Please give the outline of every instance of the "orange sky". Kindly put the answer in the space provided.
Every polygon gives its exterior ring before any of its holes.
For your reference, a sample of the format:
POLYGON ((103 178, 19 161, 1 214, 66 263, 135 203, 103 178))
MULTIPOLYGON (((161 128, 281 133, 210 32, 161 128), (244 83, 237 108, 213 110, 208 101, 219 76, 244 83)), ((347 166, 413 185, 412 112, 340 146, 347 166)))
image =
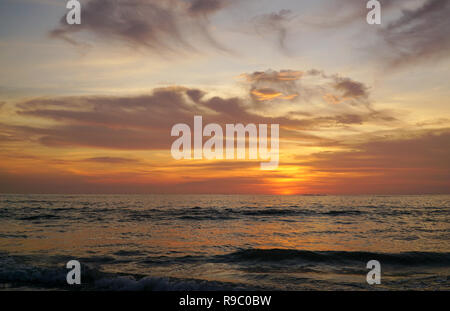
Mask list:
POLYGON ((126 17, 121 21, 126 25, 149 22, 148 27, 124 33, 122 24, 94 10, 96 0, 84 1, 84 10, 93 10, 78 29, 71 28, 59 21, 66 10, 63 4, 52 0, 15 2, 7 0, 1 7, 0 64, 3 72, 0 78, 0 193, 214 193, 299 194, 312 193, 335 194, 401 194, 450 193, 450 111, 449 107, 450 43, 448 36, 450 7, 447 2, 433 0, 413 1, 408 4, 386 4, 382 26, 368 26, 365 21, 365 9, 346 4, 338 8, 342 14, 331 15, 332 1, 319 1, 314 4, 298 1, 263 2, 259 5, 237 1, 212 8, 197 6, 195 11, 181 0, 177 6, 168 5, 168 1, 149 1, 171 17, 165 28, 146 19, 140 20, 141 15, 157 14, 145 6, 104 8, 126 17), (280 162, 277 170, 260 170, 260 160, 174 160, 169 150, 175 138, 170 136, 171 127, 178 123, 193 124, 193 115, 202 115, 205 124, 280 124, 280 162), (309 12, 323 19, 321 23, 314 23, 299 12, 309 12), (413 38, 402 32, 405 27, 413 28, 417 36, 413 38))

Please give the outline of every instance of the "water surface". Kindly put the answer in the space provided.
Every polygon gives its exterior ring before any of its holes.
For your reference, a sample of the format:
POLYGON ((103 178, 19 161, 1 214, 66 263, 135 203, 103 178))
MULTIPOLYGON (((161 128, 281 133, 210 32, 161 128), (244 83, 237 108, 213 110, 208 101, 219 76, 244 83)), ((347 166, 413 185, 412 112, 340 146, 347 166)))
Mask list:
POLYGON ((311 196, 173 195, 0 195, 0 286, 4 289, 72 289, 65 284, 65 263, 73 258, 79 260, 83 268, 81 289, 186 290, 254 289, 287 290, 350 290, 383 289, 450 290, 450 196, 311 196), (379 260, 382 266, 382 284, 375 287, 366 284, 366 263, 372 259, 379 260))

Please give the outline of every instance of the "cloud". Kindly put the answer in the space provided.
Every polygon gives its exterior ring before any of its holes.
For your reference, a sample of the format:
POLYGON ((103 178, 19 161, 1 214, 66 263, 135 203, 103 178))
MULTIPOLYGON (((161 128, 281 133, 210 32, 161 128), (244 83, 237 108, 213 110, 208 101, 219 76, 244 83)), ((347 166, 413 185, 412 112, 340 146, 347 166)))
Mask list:
POLYGON ((296 81, 300 79, 303 73, 302 71, 286 70, 275 71, 273 70, 268 70, 266 71, 258 71, 248 74, 243 74, 242 77, 244 77, 250 82, 271 82, 271 83, 291 81, 296 81))
POLYGON ((450 2, 446 0, 427 0, 423 5, 416 9, 407 10, 403 10, 401 17, 387 25, 380 33, 385 43, 385 48, 389 50, 389 65, 400 66, 420 61, 427 61, 444 58, 450 56, 450 36, 448 35, 450 30, 450 2))
POLYGON ((216 12, 219 11, 234 2, 233 0, 191 0, 190 3, 188 10, 190 13, 195 15, 199 14, 204 15, 208 15, 216 12))
MULTIPOLYGON (((201 177, 193 178, 185 177, 184 179, 169 182, 165 181, 161 178, 156 178, 147 172, 141 175, 134 173, 130 176, 130 174, 115 174, 106 172, 98 176, 85 176, 72 173, 57 171, 50 171, 39 173, 39 174, 28 172, 23 173, 17 172, 13 174, 0 169, 0 193, 41 193, 64 194, 175 194, 247 194, 251 193, 258 194, 264 194, 271 193, 270 185, 261 175, 257 176, 201 177), (145 175, 149 178, 145 180, 137 180, 145 175)), ((282 175, 271 174, 274 177, 278 176, 283 177, 282 175)), ((265 176, 272 173, 266 171, 265 176)))
POLYGON ((286 43, 288 31, 288 26, 289 22, 293 19, 292 12, 284 9, 278 12, 274 12, 269 14, 265 14, 257 16, 253 19, 254 26, 257 34, 263 37, 266 37, 270 35, 274 35, 278 46, 281 50, 287 51, 286 43))
MULTIPOLYGON (((249 90, 249 97, 233 97, 215 96, 204 90, 177 86, 154 89, 151 93, 132 96, 89 96, 46 98, 36 98, 15 104, 16 113, 22 118, 40 119, 41 126, 0 124, 2 131, 1 142, 25 140, 56 148, 85 147, 92 148, 126 150, 169 150, 173 140, 170 134, 171 127, 177 123, 193 124, 193 116, 202 115, 204 124, 215 123, 222 125, 239 123, 248 124, 279 124, 282 137, 297 139, 299 133, 294 134, 293 130, 301 132, 334 128, 347 128, 364 124, 394 125, 399 122, 391 112, 375 110, 368 102, 369 89, 362 83, 336 75, 327 75, 320 71, 283 70, 279 71, 267 70, 242 75, 249 90), (288 103, 288 109, 280 110, 279 101, 288 103), (337 102, 331 102, 326 96, 332 96, 337 102)), ((313 136, 319 142, 323 138, 313 136)))
MULTIPOLYGON (((12 173, 0 168, 0 192, 57 193, 242 193, 273 193, 281 189, 288 189, 300 193, 306 189, 308 193, 348 194, 365 193, 401 194, 448 193, 450 186, 450 169, 448 165, 450 154, 447 144, 450 138, 450 128, 435 130, 411 131, 395 131, 388 135, 384 133, 363 143, 353 141, 341 142, 341 147, 346 147, 345 151, 322 152, 314 154, 307 161, 304 156, 288 163, 283 162, 281 167, 302 168, 308 180, 295 181, 296 174, 278 172, 263 172, 250 169, 259 165, 253 161, 190 162, 177 162, 168 166, 182 172, 182 178, 168 181, 160 178, 160 174, 167 174, 167 164, 154 165, 146 164, 147 170, 140 172, 116 173, 106 171, 100 174, 80 174, 45 168, 41 173, 16 171, 12 173), (232 172, 241 172, 246 171, 246 176, 228 174, 232 172), (292 179, 290 183, 283 183, 282 179, 292 179), (212 176, 211 172, 219 172, 217 176, 212 176)), ((131 164, 132 159, 117 157, 95 157, 83 159, 87 162, 113 164, 131 164)))
POLYGON ((368 89, 363 83, 351 80, 350 78, 346 78, 336 77, 335 88, 338 90, 343 92, 343 97, 346 98, 354 98, 363 97, 367 98, 368 97, 368 93, 367 91, 368 89))
POLYGON ((200 40, 213 47, 226 50, 209 33, 209 26, 208 17, 226 6, 231 1, 219 0, 213 0, 209 1, 201 0, 186 1, 182 0, 90 0, 82 5, 82 23, 78 25, 68 25, 64 16, 60 21, 59 26, 50 32, 51 37, 62 39, 72 43, 78 44, 79 40, 74 34, 83 32, 93 34, 102 39, 112 39, 124 42, 134 47, 142 47, 160 53, 178 53, 184 51, 196 51, 198 47, 194 40, 200 40))
POLYGON ((95 157, 83 159, 82 162, 88 162, 106 164, 125 164, 138 163, 139 161, 135 159, 119 157, 111 157, 105 156, 107 157, 95 157))
POLYGON ((366 17, 368 10, 366 6, 366 1, 352 0, 327 1, 324 5, 315 5, 311 11, 295 20, 296 25, 311 32, 317 36, 324 36, 324 33, 315 33, 315 31, 326 31, 333 32, 333 36, 344 35, 346 31, 359 28, 360 32, 355 36, 348 38, 348 44, 353 44, 366 50, 365 57, 372 55, 382 64, 384 68, 395 69, 421 62, 430 62, 438 60, 447 59, 450 54, 450 39, 448 35, 450 28, 450 2, 446 0, 429 0, 407 1, 380 0, 382 13, 382 22, 380 26, 366 27, 366 17), (371 33, 371 29, 377 31, 371 33))
POLYGON ((399 130, 401 123, 393 112, 376 109, 370 101, 370 87, 352 78, 313 69, 309 70, 268 70, 242 74, 248 93, 238 97, 218 96, 204 89, 176 86, 153 89, 150 93, 130 96, 86 96, 38 98, 6 105, 20 117, 0 124, 0 144, 3 150, 0 177, 8 179, 8 183, 0 183, 0 192, 59 192, 86 193, 215 193, 220 189, 227 193, 277 193, 286 188, 291 193, 306 191, 310 193, 429 193, 448 192, 449 170, 448 166, 450 130, 445 118, 399 130), (203 115, 203 124, 216 123, 223 126, 228 123, 280 124, 281 169, 272 173, 261 173, 258 161, 172 161, 169 150, 174 139, 169 133, 175 123, 185 123, 193 127, 194 115, 203 115), (282 99, 289 94, 299 94, 295 99, 282 99), (287 103, 290 109, 280 109, 279 103, 287 103), (441 127, 441 129, 419 129, 423 126, 441 127), (262 98, 278 92, 282 94, 273 98, 262 98), (323 99, 328 95, 333 96, 334 102, 323 99), (45 182, 34 185, 41 177, 45 182), (247 176, 240 177, 243 170, 247 176), (381 132, 379 125, 385 126, 381 132))
POLYGON ((358 115, 363 119, 367 120, 370 115, 374 121, 376 116, 381 116, 370 104, 369 94, 370 88, 363 83, 337 74, 327 74, 320 70, 312 69, 307 71, 291 70, 283 70, 277 71, 273 70, 261 71, 243 74, 240 76, 244 81, 254 106, 261 110, 267 109, 273 111, 277 107, 278 111, 287 109, 296 113, 309 113, 314 112, 315 115, 323 116, 323 114, 340 115, 358 115))
MULTIPOLYGON (((392 132, 387 138, 383 137, 375 138, 360 144, 349 144, 346 151, 316 153, 311 160, 307 161, 300 160, 298 164, 308 166, 314 172, 328 176, 318 184, 312 185, 317 192, 357 193, 448 193, 450 188, 450 168, 448 164, 450 153, 448 146, 450 139, 450 128, 443 129, 432 130, 392 132)), ((387 136, 385 132, 383 136, 387 136)))
POLYGON ((285 70, 276 71, 272 70, 265 71, 258 71, 251 73, 241 75, 240 77, 244 79, 249 85, 249 91, 251 98, 255 101, 267 101, 284 99, 285 100, 291 100, 298 96, 298 87, 297 83, 303 75, 303 71, 285 70))

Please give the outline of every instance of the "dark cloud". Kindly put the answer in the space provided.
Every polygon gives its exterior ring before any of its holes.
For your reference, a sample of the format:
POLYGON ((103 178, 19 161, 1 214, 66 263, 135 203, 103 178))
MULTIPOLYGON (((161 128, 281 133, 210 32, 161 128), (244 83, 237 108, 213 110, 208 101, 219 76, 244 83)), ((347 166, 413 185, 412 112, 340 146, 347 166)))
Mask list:
POLYGON ((450 38, 449 34, 450 30, 450 1, 446 0, 427 0, 422 6, 414 10, 403 10, 401 17, 389 24, 380 32, 386 43, 386 48, 391 52, 388 55, 390 61, 389 65, 403 65, 419 61, 432 60, 450 56, 450 38))
POLYGON ((58 27, 51 31, 50 36, 74 43, 80 42, 74 34, 84 32, 91 33, 102 39, 114 39, 126 42, 134 47, 144 47, 160 53, 175 52, 190 50, 197 50, 195 40, 199 39, 216 48, 223 48, 220 44, 214 40, 208 31, 208 16, 225 7, 229 1, 212 0, 210 1, 194 0, 190 2, 182 0, 90 0, 82 4, 82 23, 78 25, 68 25, 63 16, 58 27))
POLYGON ((334 128, 347 127, 353 125, 361 125, 366 123, 379 124, 395 124, 399 121, 394 117, 392 116, 390 112, 384 111, 373 111, 361 114, 351 113, 338 113, 334 115, 330 116, 320 116, 312 118, 307 118, 299 120, 295 125, 298 129, 307 130, 316 130, 334 128))
MULTIPOLYGON (((337 76, 328 76, 324 73, 287 70, 277 71, 270 70, 243 75, 248 86, 253 100, 248 98, 212 96, 202 89, 178 87, 156 88, 151 93, 135 96, 89 96, 33 99, 16 104, 16 113, 25 118, 39 118, 53 121, 48 125, 43 127, 23 126, 0 124, 2 131, 1 142, 26 140, 52 147, 65 147, 78 146, 96 148, 126 150, 169 150, 173 140, 170 135, 171 127, 177 123, 193 124, 193 116, 202 115, 204 124, 215 123, 223 126, 228 123, 280 124, 281 135, 285 138, 298 138, 302 133, 293 134, 292 130, 305 131, 335 128, 346 128, 367 123, 389 125, 398 122, 391 112, 376 110, 368 105, 368 88, 363 84, 354 80, 337 76), (269 107, 268 103, 276 100, 263 98, 277 92, 282 95, 276 97, 289 103, 292 109, 283 114, 278 113, 278 107, 269 107), (331 92, 338 103, 330 103, 321 97, 331 92), (308 96, 319 102, 316 106, 307 101, 308 96), (303 77, 313 78, 307 84, 302 81, 303 77), (262 109, 268 110, 268 114, 261 114, 262 109)), ((309 137, 310 140, 323 141, 320 137, 309 137)))
POLYGON ((368 88, 363 83, 351 80, 352 79, 346 78, 336 77, 336 81, 335 86, 336 89, 343 92, 343 96, 346 98, 354 98, 363 97, 367 98, 368 96, 368 88))
POLYGON ((189 12, 193 14, 199 14, 206 15, 214 13, 222 9, 233 2, 235 0, 191 0, 190 3, 189 12))
POLYGON ((323 180, 320 185, 316 185, 316 192, 327 192, 332 191, 340 193, 448 193, 450 188, 450 169, 449 165, 450 151, 448 144, 450 140, 450 129, 401 132, 395 132, 390 135, 384 135, 362 144, 346 146, 351 151, 331 152, 316 153, 311 161, 302 161, 298 164, 310 167, 313 171, 327 173, 327 180, 323 180))
POLYGON ((76 124, 75 120, 68 124, 46 128, 22 127, 16 127, 16 130, 24 136, 34 140, 46 146, 59 148, 70 147, 87 147, 105 149, 130 150, 139 150, 166 149, 170 148, 170 142, 168 139, 168 132, 159 130, 146 131, 127 128, 115 128, 106 126, 81 124, 76 124))
POLYGON ((250 82, 271 82, 271 83, 291 81, 296 81, 300 79, 303 73, 302 71, 286 70, 274 71, 276 70, 268 70, 266 71, 258 71, 248 74, 242 75, 250 82))

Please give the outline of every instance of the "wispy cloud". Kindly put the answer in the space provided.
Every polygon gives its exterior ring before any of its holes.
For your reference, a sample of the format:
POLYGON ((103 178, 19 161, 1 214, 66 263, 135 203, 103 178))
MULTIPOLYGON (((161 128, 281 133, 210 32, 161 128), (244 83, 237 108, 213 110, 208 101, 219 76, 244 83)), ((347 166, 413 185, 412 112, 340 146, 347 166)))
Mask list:
POLYGON ((390 23, 380 32, 386 44, 385 48, 392 52, 388 55, 389 65, 401 66, 413 63, 425 61, 429 61, 441 58, 447 58, 450 54, 450 38, 449 34, 450 28, 450 2, 446 0, 427 0, 423 5, 416 9, 412 10, 403 10, 400 18, 390 23))
POLYGON ((257 34, 261 36, 266 38, 272 36, 274 36, 276 43, 280 49, 284 51, 288 51, 287 44, 286 44, 289 28, 289 23, 293 18, 292 11, 288 10, 281 10, 278 12, 274 12, 269 14, 265 14, 254 17, 253 20, 254 26, 257 34))
POLYGON ((202 43, 223 50, 228 50, 214 39, 209 30, 209 17, 235 1, 217 0, 193 0, 189 1, 177 0, 90 0, 82 5, 82 25, 68 25, 63 16, 58 27, 51 31, 50 35, 55 38, 59 38, 76 44, 83 41, 76 36, 77 33, 91 33, 104 40, 111 39, 124 42, 134 47, 142 47, 158 53, 177 53, 199 50, 198 45, 202 43))

